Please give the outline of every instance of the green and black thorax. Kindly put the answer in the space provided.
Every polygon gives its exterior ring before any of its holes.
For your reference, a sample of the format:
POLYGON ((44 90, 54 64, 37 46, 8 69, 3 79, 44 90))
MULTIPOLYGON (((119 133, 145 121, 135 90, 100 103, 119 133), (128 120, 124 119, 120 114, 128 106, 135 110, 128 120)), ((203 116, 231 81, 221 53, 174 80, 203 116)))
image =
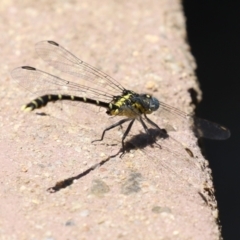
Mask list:
POLYGON ((128 90, 124 90, 121 96, 114 96, 113 99, 109 105, 109 109, 107 110, 107 114, 114 116, 123 116, 131 118, 136 118, 140 115, 145 114, 151 114, 152 112, 157 110, 159 106, 159 103, 157 99, 152 97, 151 95, 145 94, 138 94, 133 91, 128 90))

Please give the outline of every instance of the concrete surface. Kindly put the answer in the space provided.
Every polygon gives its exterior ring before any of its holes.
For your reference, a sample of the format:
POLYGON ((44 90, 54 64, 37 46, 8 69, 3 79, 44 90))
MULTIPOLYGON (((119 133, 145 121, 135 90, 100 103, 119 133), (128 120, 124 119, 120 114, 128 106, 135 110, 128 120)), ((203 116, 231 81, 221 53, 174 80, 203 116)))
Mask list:
MULTIPOLYGON (((181 7, 181 2, 177 0, 123 1, 96 0, 84 1, 10 1, 4 0, 0 2, 1 90, 1 111, 0 122, 1 126, 0 145, 1 178, 0 199, 0 239, 196 239, 219 239, 219 231, 216 221, 217 217, 216 202, 214 198, 211 179, 211 173, 196 144, 196 139, 187 127, 171 132, 172 139, 157 141, 162 146, 148 143, 141 127, 137 123, 131 133, 133 146, 138 146, 120 158, 117 154, 121 146, 121 129, 110 130, 103 142, 91 144, 91 140, 98 139, 105 126, 109 125, 109 118, 103 111, 82 106, 62 106, 53 104, 37 112, 51 115, 20 112, 20 107, 39 95, 30 93, 19 86, 10 77, 11 70, 21 65, 30 65, 55 74, 60 73, 50 68, 38 57, 34 50, 34 44, 42 40, 54 40, 91 65, 96 66, 115 78, 124 86, 137 92, 146 92, 152 94, 159 99, 186 112, 191 112, 193 108, 188 90, 193 89, 200 95, 194 73, 195 64, 186 42, 185 21, 181 7), (184 146, 192 150, 194 157, 190 157, 184 150, 184 146)), ((161 126, 161 114, 150 117, 161 126)), ((61 74, 64 79, 75 80, 65 74, 61 74)))

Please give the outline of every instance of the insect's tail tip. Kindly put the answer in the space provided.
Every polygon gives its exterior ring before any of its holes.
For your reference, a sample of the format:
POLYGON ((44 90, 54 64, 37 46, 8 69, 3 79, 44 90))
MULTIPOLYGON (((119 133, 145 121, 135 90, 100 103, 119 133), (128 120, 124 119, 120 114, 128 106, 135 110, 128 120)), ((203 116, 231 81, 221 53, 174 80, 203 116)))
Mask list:
POLYGON ((26 106, 28 105, 23 105, 21 108, 21 110, 25 112, 29 112, 33 110, 33 108, 31 107, 26 106))

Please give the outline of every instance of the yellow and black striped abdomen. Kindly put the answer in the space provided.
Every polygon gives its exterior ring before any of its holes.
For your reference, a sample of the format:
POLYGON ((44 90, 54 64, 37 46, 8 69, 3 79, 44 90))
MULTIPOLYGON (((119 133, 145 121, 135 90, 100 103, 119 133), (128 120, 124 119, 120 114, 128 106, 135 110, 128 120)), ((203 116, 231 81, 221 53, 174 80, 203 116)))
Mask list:
POLYGON ((70 95, 64 95, 58 94, 60 95, 48 94, 50 95, 45 95, 35 99, 22 107, 22 110, 27 111, 33 111, 34 109, 38 109, 45 106, 50 102, 61 101, 63 100, 76 101, 82 102, 95 105, 106 108, 109 108, 109 104, 104 102, 92 99, 70 95))

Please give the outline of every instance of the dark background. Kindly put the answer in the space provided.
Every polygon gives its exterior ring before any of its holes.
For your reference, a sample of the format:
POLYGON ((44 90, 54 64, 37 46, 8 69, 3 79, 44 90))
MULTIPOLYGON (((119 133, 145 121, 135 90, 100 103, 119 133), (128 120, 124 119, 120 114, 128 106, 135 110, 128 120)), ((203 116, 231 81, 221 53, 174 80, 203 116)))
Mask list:
POLYGON ((204 140, 205 152, 213 173, 213 177, 219 209, 220 220, 222 227, 222 232, 224 240, 235 239, 240 239, 240 145, 240 93, 239 89, 240 75, 240 1, 224 0, 183 0, 184 9, 187 20, 187 25, 188 39, 197 63, 198 68, 196 73, 200 82, 203 95, 203 100, 197 109, 197 114, 202 117, 222 124, 228 127, 231 131, 232 135, 230 139, 225 141, 216 141, 204 140))

